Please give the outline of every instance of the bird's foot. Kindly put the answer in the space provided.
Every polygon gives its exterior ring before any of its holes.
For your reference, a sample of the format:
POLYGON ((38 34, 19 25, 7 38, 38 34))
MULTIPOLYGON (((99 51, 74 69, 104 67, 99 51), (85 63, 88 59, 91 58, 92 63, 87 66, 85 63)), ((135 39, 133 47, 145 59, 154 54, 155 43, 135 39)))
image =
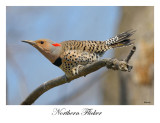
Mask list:
POLYGON ((78 75, 79 71, 85 66, 82 65, 78 65, 78 66, 73 68, 72 71, 73 76, 78 75))

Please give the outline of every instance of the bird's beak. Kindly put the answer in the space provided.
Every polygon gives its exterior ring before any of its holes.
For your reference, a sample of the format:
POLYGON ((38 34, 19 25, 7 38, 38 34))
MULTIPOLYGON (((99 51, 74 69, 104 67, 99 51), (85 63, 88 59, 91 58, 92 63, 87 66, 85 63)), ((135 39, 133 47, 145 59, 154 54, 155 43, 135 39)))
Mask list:
POLYGON ((22 42, 28 43, 32 45, 33 45, 37 44, 33 41, 31 40, 22 40, 22 42))

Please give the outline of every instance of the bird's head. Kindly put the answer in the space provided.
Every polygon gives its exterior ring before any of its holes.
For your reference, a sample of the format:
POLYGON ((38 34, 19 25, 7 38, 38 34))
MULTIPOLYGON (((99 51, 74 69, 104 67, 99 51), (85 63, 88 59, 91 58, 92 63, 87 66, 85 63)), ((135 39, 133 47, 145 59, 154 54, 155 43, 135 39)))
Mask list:
POLYGON ((46 57, 53 63, 55 60, 60 54, 61 48, 61 44, 59 43, 57 43, 51 40, 47 39, 40 39, 35 41, 29 40, 25 40, 21 41, 27 43, 31 45, 37 49, 46 57))

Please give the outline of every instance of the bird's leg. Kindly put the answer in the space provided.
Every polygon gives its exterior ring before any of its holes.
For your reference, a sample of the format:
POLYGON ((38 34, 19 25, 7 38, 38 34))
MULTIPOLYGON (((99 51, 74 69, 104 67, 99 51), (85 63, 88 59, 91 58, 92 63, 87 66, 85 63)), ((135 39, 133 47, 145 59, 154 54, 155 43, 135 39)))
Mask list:
POLYGON ((73 76, 76 75, 78 75, 80 69, 81 70, 84 66, 83 65, 79 65, 75 67, 72 69, 72 72, 73 76))

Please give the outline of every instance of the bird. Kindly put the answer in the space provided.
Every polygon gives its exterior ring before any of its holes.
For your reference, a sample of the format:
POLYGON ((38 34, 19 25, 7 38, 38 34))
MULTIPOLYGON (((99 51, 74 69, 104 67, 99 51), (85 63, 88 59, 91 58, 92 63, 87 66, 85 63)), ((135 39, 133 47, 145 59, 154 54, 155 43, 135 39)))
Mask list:
POLYGON ((113 48, 124 47, 130 46, 134 44, 133 41, 135 39, 130 39, 130 38, 135 32, 135 30, 129 30, 127 31, 126 31, 116 35, 116 36, 104 41, 86 40, 80 41, 82 40, 71 40, 63 41, 60 43, 56 43, 56 42, 49 39, 41 39, 33 41, 31 40, 22 40, 22 42, 28 43, 34 47, 44 55, 50 62, 58 67, 62 70, 63 70, 66 75, 67 78, 72 77, 78 74, 79 73, 79 69, 81 69, 85 66, 92 63, 97 61, 100 60, 100 59, 106 51, 113 48))

